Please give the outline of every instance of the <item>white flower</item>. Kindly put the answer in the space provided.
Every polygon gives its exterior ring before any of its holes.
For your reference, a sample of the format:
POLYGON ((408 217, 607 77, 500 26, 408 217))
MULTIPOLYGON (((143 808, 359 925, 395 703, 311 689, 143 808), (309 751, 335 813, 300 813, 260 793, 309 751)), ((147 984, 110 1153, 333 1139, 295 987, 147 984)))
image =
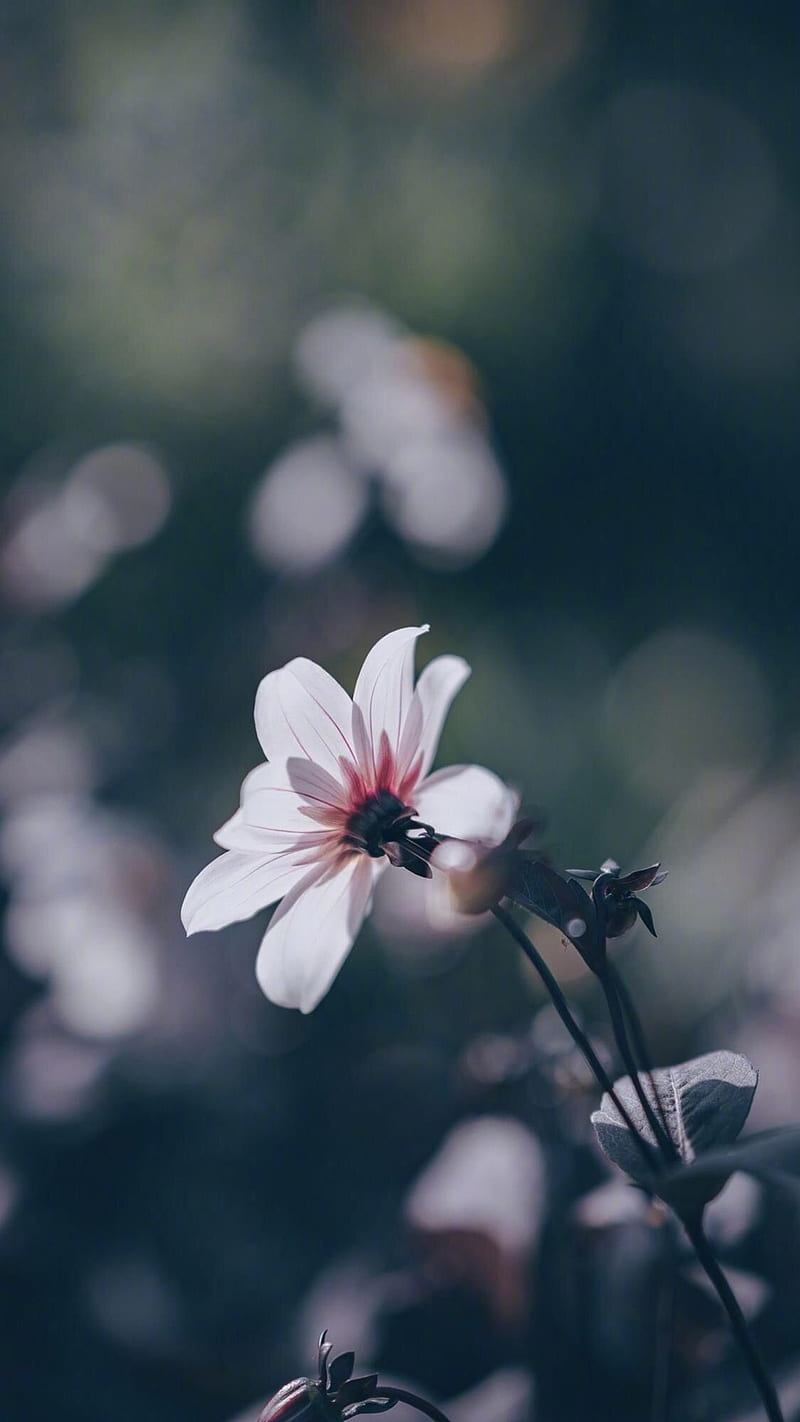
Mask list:
POLYGON ((498 844, 509 832, 517 807, 517 796, 491 772, 479 766, 456 766, 428 775, 449 706, 471 671, 460 657, 440 656, 427 665, 414 688, 413 668, 415 640, 428 627, 399 629, 382 638, 368 654, 357 680, 353 701, 331 676, 312 661, 299 657, 262 679, 255 701, 255 725, 266 760, 244 779, 240 808, 213 838, 228 851, 205 868, 190 886, 181 911, 187 933, 218 928, 246 918, 282 898, 264 937, 257 960, 257 977, 266 996, 280 1005, 311 1012, 329 988, 352 945, 370 905, 375 882, 390 862, 428 877, 428 856, 438 842, 434 833, 498 844))

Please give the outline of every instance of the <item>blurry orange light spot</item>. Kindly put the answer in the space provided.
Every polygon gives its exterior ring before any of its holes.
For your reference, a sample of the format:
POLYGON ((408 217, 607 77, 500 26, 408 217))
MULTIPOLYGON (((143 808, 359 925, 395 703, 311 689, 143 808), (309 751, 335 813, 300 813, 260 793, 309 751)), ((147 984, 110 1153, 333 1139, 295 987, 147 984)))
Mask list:
POLYGON ((462 416, 473 418, 482 416, 483 410, 479 378, 474 366, 457 348, 445 342, 431 338, 413 337, 398 343, 398 351, 409 358, 420 375, 452 409, 462 416))
POLYGON ((345 0, 344 5, 334 7, 342 10, 341 18, 354 41, 368 50, 381 52, 388 58, 416 66, 467 70, 481 68, 504 59, 517 48, 522 36, 523 7, 519 0, 387 0, 345 0))
POLYGON ((323 15, 336 29, 343 30, 352 46, 385 66, 466 77, 519 56, 540 82, 551 82, 579 54, 590 0, 321 0, 323 15))

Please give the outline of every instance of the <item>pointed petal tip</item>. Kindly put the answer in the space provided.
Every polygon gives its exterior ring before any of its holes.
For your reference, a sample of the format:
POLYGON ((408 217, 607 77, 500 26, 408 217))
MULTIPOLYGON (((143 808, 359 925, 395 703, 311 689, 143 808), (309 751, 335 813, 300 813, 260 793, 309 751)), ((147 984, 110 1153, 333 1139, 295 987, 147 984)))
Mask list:
POLYGON ((205 866, 190 884, 181 906, 181 919, 187 934, 219 929, 248 918, 282 897, 307 873, 307 866, 298 862, 293 854, 264 855, 228 850, 205 866))
POLYGON ((201 905, 197 903, 196 878, 187 890, 180 908, 180 919, 186 935, 188 937, 202 930, 202 926, 197 922, 200 915, 201 905))
POLYGON ((184 899, 180 912, 181 923, 188 938, 200 932, 215 931, 218 925, 207 925, 202 922, 202 916, 203 904, 191 904, 189 901, 193 886, 191 886, 184 899))

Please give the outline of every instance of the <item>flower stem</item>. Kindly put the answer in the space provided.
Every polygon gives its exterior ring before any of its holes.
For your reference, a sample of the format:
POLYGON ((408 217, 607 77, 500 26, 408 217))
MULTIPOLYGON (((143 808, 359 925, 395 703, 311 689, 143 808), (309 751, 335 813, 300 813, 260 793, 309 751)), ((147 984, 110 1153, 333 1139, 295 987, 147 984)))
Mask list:
MULTIPOLYGON (((657 1115, 653 1105, 644 1089, 631 1046, 624 1015, 614 980, 607 967, 598 974, 608 1007, 615 1038, 623 1061, 649 1126, 667 1164, 674 1164, 679 1160, 678 1152, 664 1125, 657 1115)), ((650 1083, 655 1103, 659 1103, 659 1096, 651 1074, 650 1083)))
POLYGON ((753 1380, 762 1400, 767 1417, 773 1422, 784 1422, 780 1404, 774 1384, 766 1369, 741 1308, 703 1230, 702 1216, 680 1218, 696 1253, 697 1257, 727 1314, 733 1334, 747 1361, 753 1380))
POLYGON ((626 1020, 636 1058, 640 1068, 647 1075, 663 1129, 669 1137, 669 1132, 664 1104, 661 1096, 656 1089, 653 1074, 653 1066, 642 1024, 632 996, 619 970, 613 962, 608 960, 606 969, 615 989, 626 1020))
POLYGON ((391 1406, 399 1402, 405 1403, 428 1416, 434 1422, 450 1422, 445 1414, 431 1402, 411 1392, 401 1388, 386 1386, 375 1387, 369 1398, 386 1399, 391 1406))
POLYGON ((615 963, 609 960, 605 969, 613 984, 626 1017, 634 1048, 641 1067, 649 1076, 652 1072, 652 1064, 640 1019, 629 990, 615 963))
POLYGON ((675 1301, 675 1281, 671 1256, 664 1250, 664 1256, 659 1263, 659 1280, 656 1304, 654 1354, 651 1400, 650 1422, 667 1422, 669 1410, 670 1372, 673 1320, 675 1301))
POLYGON ((643 1141, 628 1111, 616 1092, 613 1084, 588 1038, 574 1018, 558 982, 534 945, 510 913, 499 905, 495 905, 491 912, 507 930, 528 959, 542 980, 557 1012, 575 1044, 584 1057, 601 1089, 607 1093, 631 1133, 649 1174, 653 1174, 657 1167, 651 1147, 643 1141))

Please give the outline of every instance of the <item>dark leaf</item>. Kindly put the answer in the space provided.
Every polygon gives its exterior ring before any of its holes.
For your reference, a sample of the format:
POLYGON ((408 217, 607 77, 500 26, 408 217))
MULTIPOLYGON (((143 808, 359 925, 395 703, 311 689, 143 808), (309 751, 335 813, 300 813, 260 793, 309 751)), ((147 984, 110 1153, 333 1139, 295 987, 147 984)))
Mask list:
POLYGON ((725 1170, 729 1174, 739 1170, 758 1176, 764 1176, 768 1178, 800 1176, 800 1127, 792 1126, 763 1131, 727 1146, 700 1156, 681 1173, 689 1180, 699 1179, 709 1172, 725 1170))
POLYGON ((320 1382, 326 1391, 328 1387, 328 1359, 333 1347, 332 1343, 327 1341, 327 1328, 320 1335, 318 1346, 318 1372, 320 1382))
MULTIPOLYGON (((756 1070, 745 1056, 727 1051, 716 1051, 676 1066, 654 1070, 652 1078, 641 1072, 638 1078, 646 1096, 664 1119, 668 1133, 685 1166, 715 1147, 731 1144, 739 1134, 748 1114, 758 1079, 756 1070)), ((617 1164, 619 1132, 631 1134, 610 1097, 606 1093, 592 1119, 602 1147, 611 1144, 613 1152, 605 1150, 617 1164)), ((643 1140, 655 1147, 656 1141, 629 1076, 615 1082, 615 1090, 643 1140)), ((623 1167, 636 1178, 642 1173, 641 1159, 637 1168, 623 1167)), ((633 1159, 626 1149, 626 1159, 633 1159)))
MULTIPOLYGON (((645 1143, 645 1151, 652 1159, 652 1169, 648 1172, 645 1168, 642 1150, 629 1129, 621 1120, 608 1097, 604 1094, 600 1110, 592 1114, 591 1119, 600 1147, 609 1160, 638 1183, 651 1190, 659 1169, 660 1155, 655 1146, 645 1143), (603 1109, 609 1100, 610 1112, 603 1109)), ((648 1131, 651 1141, 653 1135, 648 1131)))
POLYGON ((800 1180, 800 1128, 788 1127, 763 1132, 700 1156, 689 1165, 682 1165, 654 1182, 653 1191, 671 1204, 678 1214, 687 1215, 700 1209, 719 1192, 736 1170, 748 1173, 768 1183, 797 1190, 800 1180))
POLYGON ((636 896, 633 900, 640 918, 653 937, 657 937, 652 914, 650 908, 645 902, 636 896))
POLYGON ((337 1392, 351 1377, 355 1361, 355 1354, 351 1350, 337 1356, 329 1365, 330 1385, 332 1391, 337 1392))
POLYGON ((546 864, 519 854, 506 886, 506 894, 508 898, 533 912, 564 934, 587 960, 596 961, 604 946, 599 932, 594 905, 581 884, 574 879, 566 880, 546 864))
POLYGON ((341 1407, 348 1406, 356 1402, 363 1401, 371 1397, 378 1383, 377 1373, 349 1379, 343 1383, 337 1392, 336 1398, 337 1404, 341 1407))
POLYGON ((662 882, 667 876, 667 870, 659 873, 660 865, 658 863, 649 867, 634 871, 621 877, 617 882, 633 893, 637 893, 662 882))

